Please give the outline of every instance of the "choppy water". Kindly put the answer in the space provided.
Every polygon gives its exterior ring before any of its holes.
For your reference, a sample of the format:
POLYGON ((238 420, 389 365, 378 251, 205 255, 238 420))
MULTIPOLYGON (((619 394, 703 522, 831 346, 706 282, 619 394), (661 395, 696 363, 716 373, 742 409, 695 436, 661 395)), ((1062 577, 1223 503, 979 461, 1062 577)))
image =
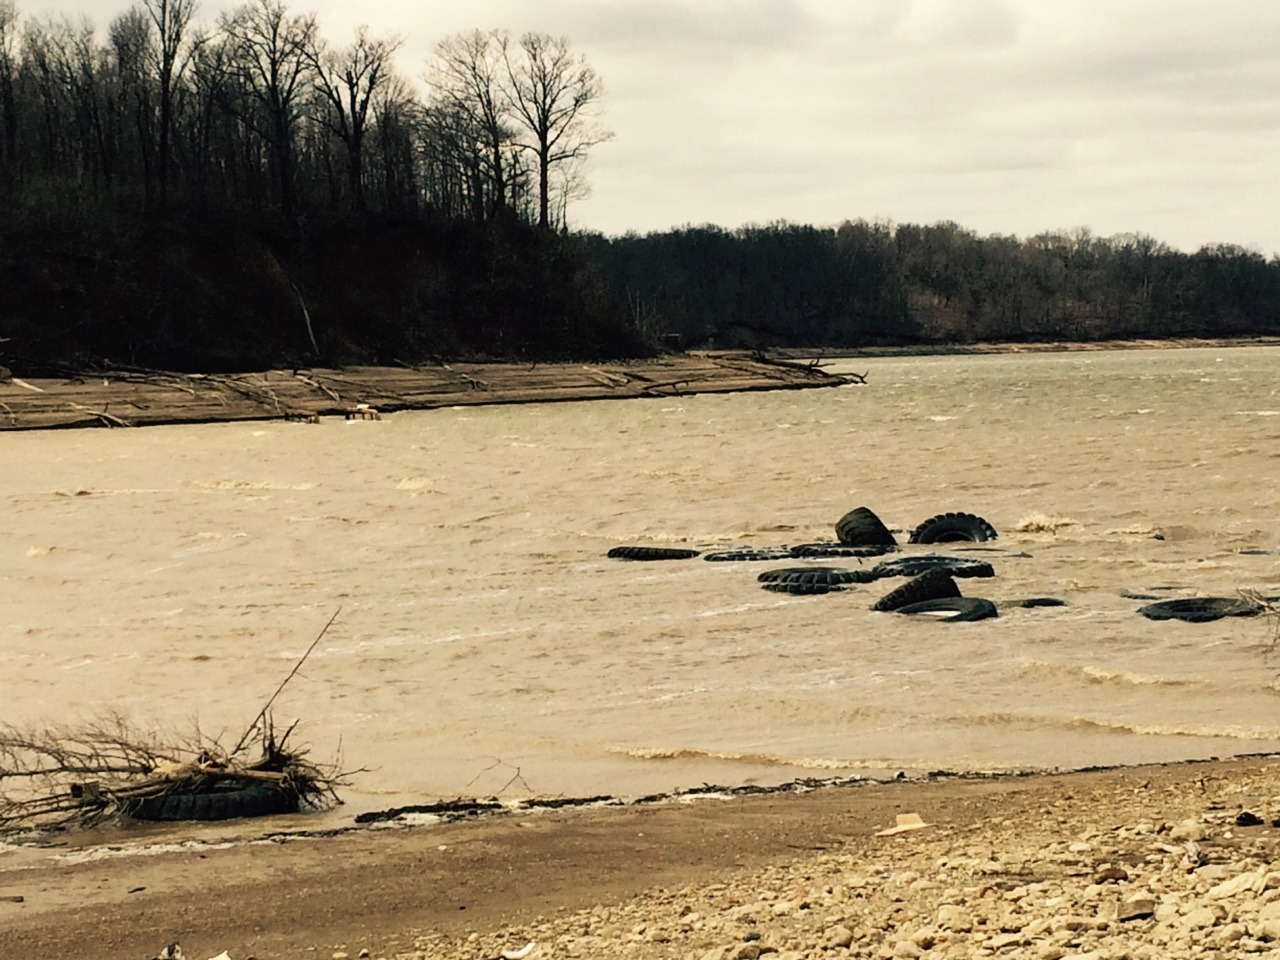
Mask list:
POLYGON ((465 793, 617 794, 863 771, 1044 768, 1280 750, 1280 661, 1271 652, 1274 628, 1261 618, 1199 625, 1148 622, 1121 592, 1171 586, 1170 596, 1280 590, 1280 558, 1241 551, 1280 548, 1280 392, 1274 348, 849 360, 868 385, 827 390, 443 410, 395 415, 381 422, 201 426, 2 435, 0 489, 6 521, 0 548, 0 719, 12 723, 71 721, 117 711, 139 722, 236 738, 338 606, 342 614, 277 703, 277 720, 297 718, 316 755, 362 768, 344 811, 465 793), (1047 594, 1066 599, 1067 608, 1006 609, 997 621, 951 625, 871 612, 866 608, 897 580, 812 599, 765 593, 754 578, 771 564, 607 561, 605 551, 621 542, 764 546, 831 538, 835 519, 862 504, 904 531, 934 513, 960 509, 984 515, 1025 558, 995 556, 997 579, 961 581, 966 593, 1000 600, 1047 594), (1041 530, 1015 529, 1036 516, 1041 530))

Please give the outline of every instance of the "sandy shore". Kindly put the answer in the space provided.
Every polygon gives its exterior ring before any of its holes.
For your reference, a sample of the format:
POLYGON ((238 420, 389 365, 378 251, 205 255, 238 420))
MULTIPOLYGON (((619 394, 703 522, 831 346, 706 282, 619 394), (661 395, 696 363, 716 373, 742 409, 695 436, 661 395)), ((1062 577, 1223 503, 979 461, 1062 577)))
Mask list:
MULTIPOLYGON (((1280 763, 1271 757, 1028 777, 885 783, 787 794, 621 808, 590 808, 433 826, 349 831, 336 836, 246 845, 181 845, 195 834, 137 830, 114 838, 111 857, 0 873, 0 923, 5 957, 147 959, 168 942, 181 942, 185 956, 205 959, 226 950, 231 958, 487 958, 527 950, 523 957, 752 959, 772 952, 782 960, 810 957, 1153 957, 1232 956, 1268 952, 1280 945, 1280 872, 1273 872, 1280 835, 1280 763), (904 814, 918 814, 926 827, 882 834, 904 814), (150 844, 170 844, 165 853, 125 856, 150 844), (1237 826, 1245 811, 1263 823, 1237 826)), ((68 837, 64 857, 74 860, 77 840, 68 837)))

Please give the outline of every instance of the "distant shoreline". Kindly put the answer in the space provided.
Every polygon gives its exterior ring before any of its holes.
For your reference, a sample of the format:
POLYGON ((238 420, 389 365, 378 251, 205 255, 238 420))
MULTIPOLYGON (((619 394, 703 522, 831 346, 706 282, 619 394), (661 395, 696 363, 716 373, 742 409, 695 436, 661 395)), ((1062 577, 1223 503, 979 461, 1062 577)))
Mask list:
POLYGON ((778 350, 695 350, 656 358, 605 363, 460 363, 396 367, 278 370, 232 374, 196 374, 132 369, 93 371, 69 378, 14 378, 0 384, 0 431, 13 430, 210 423, 250 420, 312 420, 335 416, 372 418, 383 413, 464 405, 513 404, 686 395, 701 393, 830 387, 861 380, 858 376, 830 374, 822 368, 826 361, 874 358, 1209 348, 1280 347, 1280 337, 1252 338, 948 344, 778 350))
POLYGON ((95 371, 62 378, 12 378, 0 384, 0 431, 89 427, 116 427, 279 420, 318 422, 321 418, 380 419, 384 413, 458 406, 683 396, 702 393, 833 387, 858 379, 831 374, 814 365, 737 352, 713 355, 693 353, 613 363, 449 363, 394 367, 347 367, 336 369, 287 369, 235 374, 195 374, 130 368, 95 371))
POLYGON ((1250 337, 1246 338, 1173 338, 1165 340, 1137 339, 1094 341, 992 342, 899 345, 895 346, 879 346, 775 350, 767 351, 769 355, 792 360, 814 359, 855 359, 865 357, 895 357, 1077 352, 1098 352, 1134 350, 1255 347, 1280 347, 1280 337, 1250 337))

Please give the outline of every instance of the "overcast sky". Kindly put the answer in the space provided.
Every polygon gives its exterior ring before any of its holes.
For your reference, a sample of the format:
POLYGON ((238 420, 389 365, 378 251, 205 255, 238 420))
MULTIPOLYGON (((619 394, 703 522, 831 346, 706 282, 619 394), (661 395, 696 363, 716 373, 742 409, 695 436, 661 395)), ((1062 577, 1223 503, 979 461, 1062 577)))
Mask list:
MULTIPOLYGON (((525 0, 291 0, 290 10, 316 13, 326 38, 344 43, 358 24, 403 37, 400 72, 419 78, 436 40, 469 28, 539 31, 568 37, 605 79, 605 120, 616 139, 596 149, 590 170, 591 196, 570 209, 572 225, 613 234, 707 223, 729 227, 780 220, 829 225, 856 218, 922 223, 953 220, 982 234, 1029 234, 1084 226, 1101 235, 1140 231, 1189 251, 1214 241, 1241 244, 1271 255, 1280 249, 1280 4, 1270 0, 525 0)), ((86 13, 102 30, 131 0, 17 0, 20 13, 86 13)), ((234 0, 202 0, 197 19, 212 23, 234 0)))

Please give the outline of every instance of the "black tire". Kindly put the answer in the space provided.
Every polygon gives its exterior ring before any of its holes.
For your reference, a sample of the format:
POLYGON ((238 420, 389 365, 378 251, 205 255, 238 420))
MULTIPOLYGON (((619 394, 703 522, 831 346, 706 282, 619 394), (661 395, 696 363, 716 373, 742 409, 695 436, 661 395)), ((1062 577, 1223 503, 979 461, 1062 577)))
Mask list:
POLYGON ((896 546, 897 542, 893 535, 873 511, 865 507, 859 507, 841 517, 835 526, 835 532, 840 543, 847 546, 896 546))
POLYGON ((607 554, 608 558, 638 561, 649 561, 687 559, 699 556, 701 552, 694 549, 647 546, 626 545, 615 547, 609 550, 607 554))
POLYGON ((831 542, 816 542, 796 545, 790 548, 790 555, 796 558, 824 558, 853 557, 858 558, 879 556, 898 550, 896 546, 882 544, 854 546, 831 542))
POLYGON ((869 571, 832 567, 814 566, 810 567, 797 567, 777 568, 763 572, 756 577, 760 583, 843 585, 854 583, 865 583, 875 579, 869 571))
POLYGON ((954 598, 932 600, 909 604, 898 608, 893 612, 906 615, 925 615, 943 622, 971 622, 997 617, 998 611, 995 604, 986 599, 958 597, 954 598))
POLYGON ((208 822, 297 812, 299 803, 297 794, 272 783, 251 783, 237 789, 223 789, 205 793, 176 793, 146 798, 130 803, 125 812, 134 819, 150 821, 195 821, 208 822))
POLYGON ((1058 598, 1050 597, 1032 597, 1017 601, 1012 605, 1024 608, 1058 607, 1067 606, 1066 601, 1058 598))
POLYGON ((753 561, 767 561, 788 559, 793 556, 790 550, 786 548, 766 548, 762 549, 741 549, 706 553, 703 560, 715 562, 753 561))
POLYGON ((824 595, 829 593, 843 591, 847 589, 844 584, 817 582, 798 582, 769 582, 762 584, 763 588, 770 591, 795 595, 824 595))
POLYGON ((995 575, 993 566, 988 562, 964 558, 930 554, 919 556, 898 558, 881 562, 871 571, 879 577, 910 576, 918 576, 928 571, 938 569, 943 570, 955 577, 966 578, 987 578, 995 575))
POLYGON ((924 544, 948 542, 982 542, 998 539, 998 533, 986 519, 968 513, 946 513, 926 519, 911 533, 909 542, 924 544))
POLYGON ((891 612, 908 605, 933 600, 955 598, 960 597, 960 591, 950 573, 943 569, 939 568, 931 570, 916 577, 884 596, 872 606, 872 610, 883 612, 891 612))
POLYGON ((1192 598, 1165 600, 1142 607, 1138 612, 1150 619, 1157 620, 1175 619, 1196 623, 1209 622, 1226 617, 1253 616, 1261 614, 1265 609, 1262 604, 1236 598, 1211 598, 1192 598))

